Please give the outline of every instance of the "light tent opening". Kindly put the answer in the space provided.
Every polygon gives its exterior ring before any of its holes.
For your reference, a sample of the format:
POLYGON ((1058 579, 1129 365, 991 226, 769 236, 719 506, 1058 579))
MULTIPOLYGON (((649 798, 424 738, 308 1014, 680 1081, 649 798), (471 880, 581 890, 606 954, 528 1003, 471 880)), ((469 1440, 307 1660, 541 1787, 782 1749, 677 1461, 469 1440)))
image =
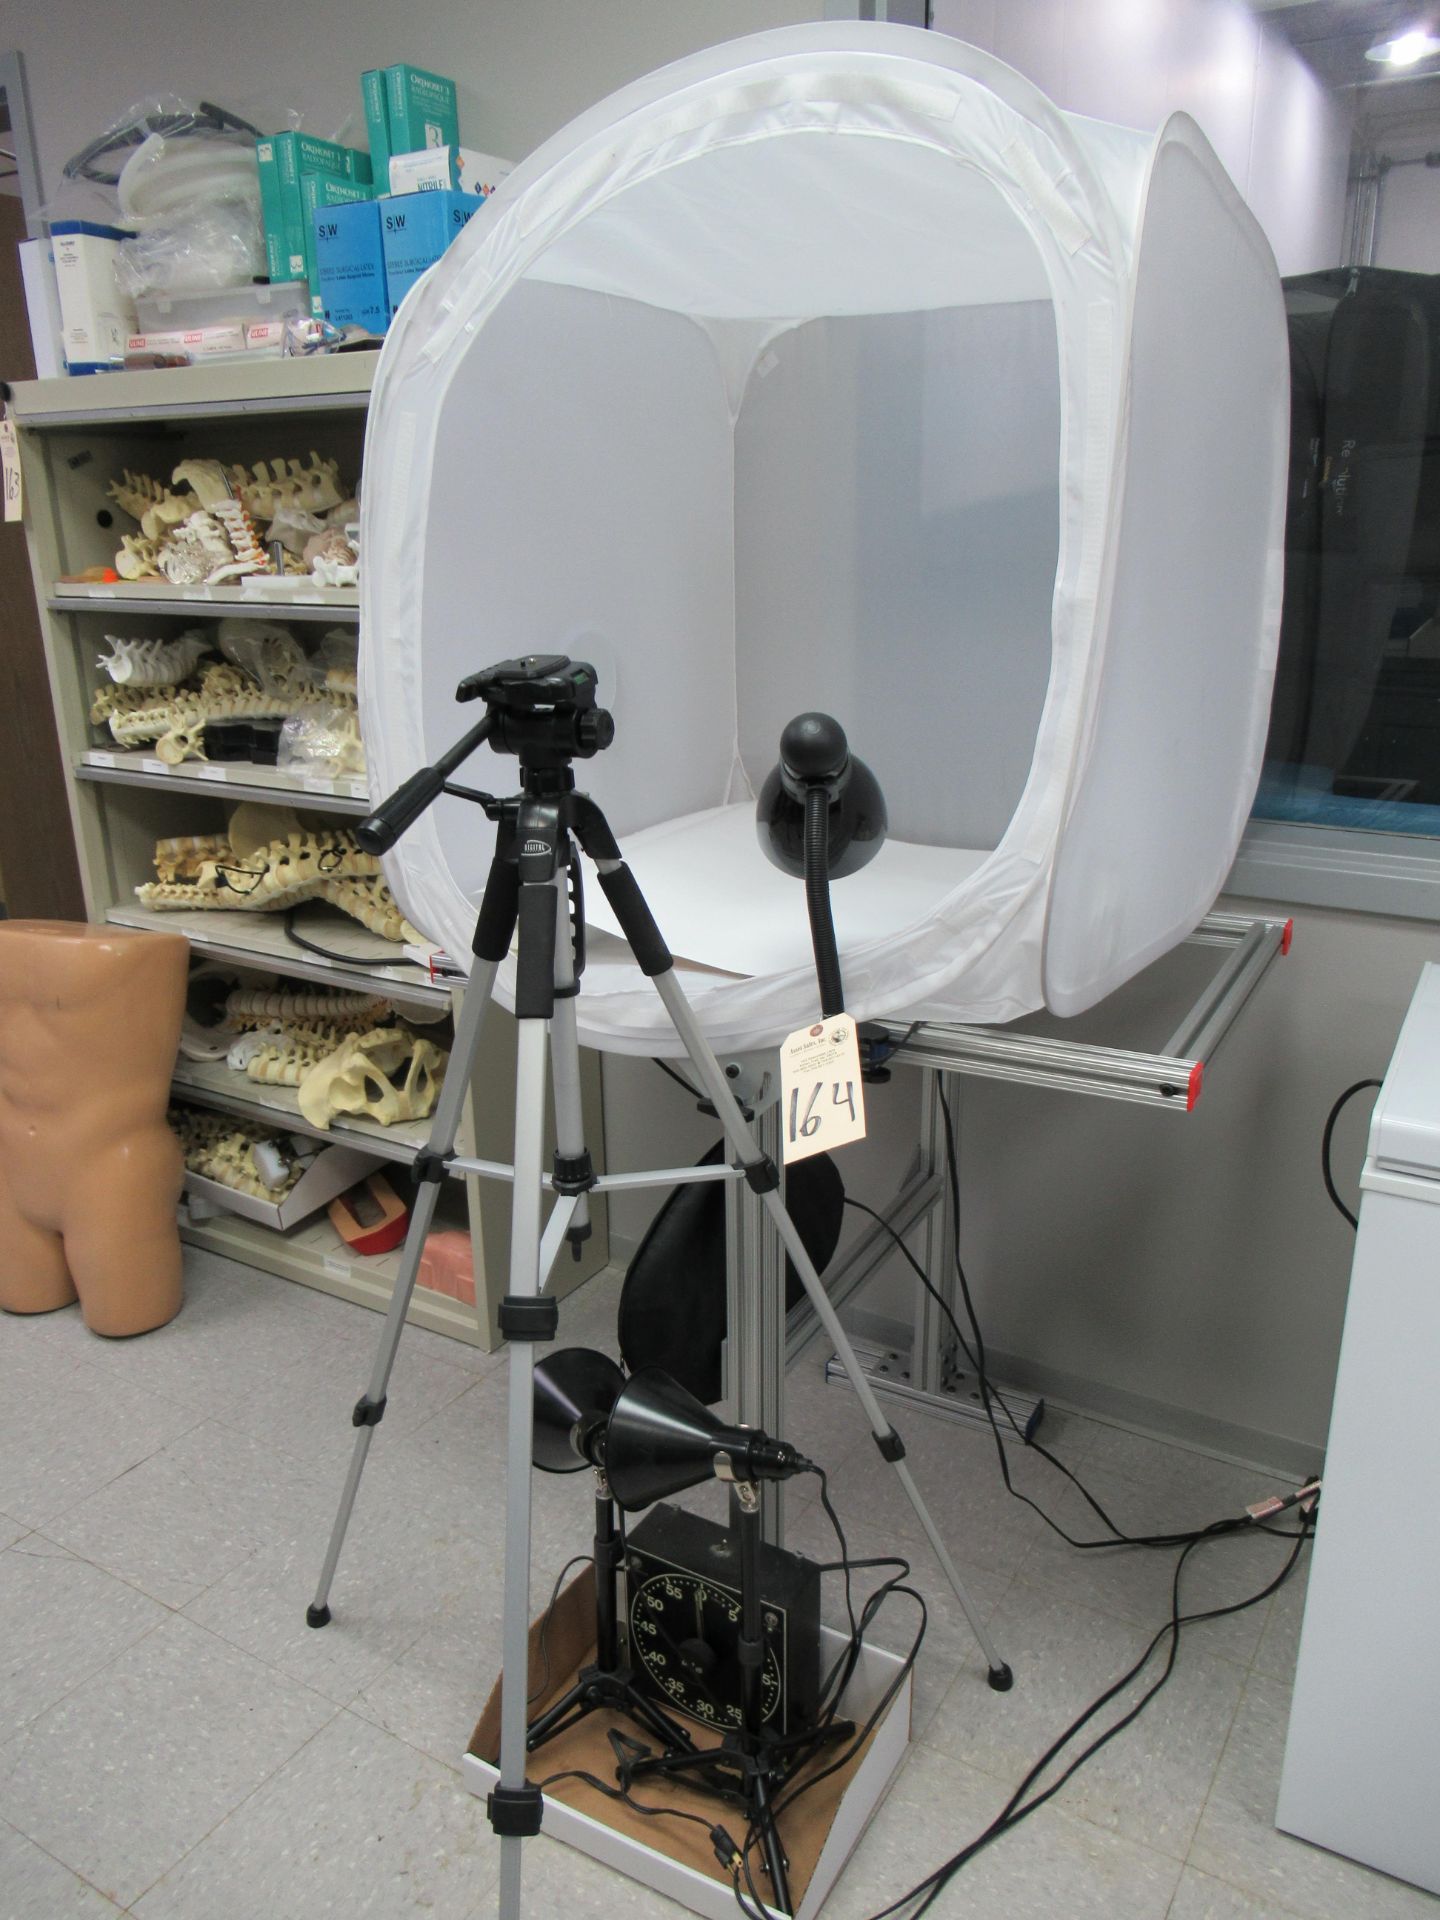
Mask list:
MULTIPOLYGON (((1269 250, 1197 131, 1181 118, 1152 138, 1061 116, 1015 74, 959 43, 901 28, 819 26, 763 35, 679 63, 588 113, 519 168, 400 311, 378 369, 366 457, 361 697, 377 792, 436 756, 461 728, 452 693, 462 674, 510 653, 561 650, 596 662, 618 740, 576 774, 609 814, 717 1046, 765 1045, 810 1018, 815 1000, 802 888, 770 868, 756 841, 751 801, 790 715, 811 706, 836 713, 886 789, 893 837, 871 867, 834 888, 848 1002, 856 1014, 998 1021, 1045 1003, 1076 1012, 1191 929, 1223 881, 1257 777, 1275 643, 1286 400, 1284 316, 1269 250)), ((399 844, 388 872, 411 918, 454 953, 466 954, 492 830, 464 803, 446 800, 399 844)), ((578 1008, 582 1039, 638 1052, 669 1046, 662 1009, 617 943, 597 942, 578 1008)), ((470 766, 473 783, 510 791, 516 767, 483 752, 470 766)), ((615 930, 593 888, 592 924, 615 930)))

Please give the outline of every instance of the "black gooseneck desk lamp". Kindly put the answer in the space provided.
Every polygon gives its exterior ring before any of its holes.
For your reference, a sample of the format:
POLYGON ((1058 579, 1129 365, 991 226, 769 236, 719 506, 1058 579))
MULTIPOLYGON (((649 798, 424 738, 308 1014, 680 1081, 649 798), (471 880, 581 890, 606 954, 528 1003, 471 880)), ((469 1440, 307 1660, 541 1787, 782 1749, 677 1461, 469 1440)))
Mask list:
POLYGON ((886 806, 878 781, 868 766, 851 753, 841 724, 825 713, 808 712, 791 719, 781 735, 779 762, 763 782, 756 809, 757 837, 768 858, 783 871, 804 880, 821 1002, 821 1017, 827 1019, 844 1011, 843 988, 829 894, 829 881, 851 875, 868 864, 882 848, 888 827, 886 806))

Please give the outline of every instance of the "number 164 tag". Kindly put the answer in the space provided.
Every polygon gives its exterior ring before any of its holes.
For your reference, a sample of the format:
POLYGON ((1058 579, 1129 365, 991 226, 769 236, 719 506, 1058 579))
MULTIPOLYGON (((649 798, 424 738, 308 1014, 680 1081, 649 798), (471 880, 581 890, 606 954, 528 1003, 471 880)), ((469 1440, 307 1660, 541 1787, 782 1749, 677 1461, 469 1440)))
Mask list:
POLYGON ((786 1164, 864 1138, 866 1127, 856 1022, 844 1013, 792 1033, 781 1045, 782 1156, 786 1164))

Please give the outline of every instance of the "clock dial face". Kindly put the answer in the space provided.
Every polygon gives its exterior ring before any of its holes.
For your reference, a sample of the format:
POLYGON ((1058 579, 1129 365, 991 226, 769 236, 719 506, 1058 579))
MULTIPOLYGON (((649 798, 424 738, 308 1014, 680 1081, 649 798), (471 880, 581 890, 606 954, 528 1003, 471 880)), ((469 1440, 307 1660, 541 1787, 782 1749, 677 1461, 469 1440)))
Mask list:
MULTIPOLYGON (((673 1708, 723 1733, 740 1727, 741 1675, 737 1652, 741 1621, 740 1597, 732 1590, 677 1567, 647 1574, 633 1584, 630 1605, 631 1659, 673 1708)), ((783 1624, 776 1633, 767 1632, 760 1686, 761 1721, 768 1724, 778 1713, 782 1695, 782 1670, 776 1647, 783 1644, 783 1624)))

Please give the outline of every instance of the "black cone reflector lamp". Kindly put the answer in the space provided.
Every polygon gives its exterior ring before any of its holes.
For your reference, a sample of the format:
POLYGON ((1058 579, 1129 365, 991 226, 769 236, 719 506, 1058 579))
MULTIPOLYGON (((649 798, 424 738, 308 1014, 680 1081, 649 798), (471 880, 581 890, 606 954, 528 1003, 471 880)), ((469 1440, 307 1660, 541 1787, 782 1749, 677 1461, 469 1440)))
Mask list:
POLYGON ((713 1477, 743 1482, 785 1478, 809 1468, 810 1463, 786 1442, 772 1440, 759 1431, 725 1424, 678 1382, 659 1369, 647 1369, 633 1376, 615 1402, 604 1433, 603 1452, 606 1477, 614 1500, 627 1512, 637 1511, 713 1477))
POLYGON ((614 1361, 602 1353, 582 1347, 555 1351, 534 1366, 532 1457, 536 1468, 553 1473, 568 1473, 603 1465, 605 1425, 625 1385, 625 1376, 614 1361))

